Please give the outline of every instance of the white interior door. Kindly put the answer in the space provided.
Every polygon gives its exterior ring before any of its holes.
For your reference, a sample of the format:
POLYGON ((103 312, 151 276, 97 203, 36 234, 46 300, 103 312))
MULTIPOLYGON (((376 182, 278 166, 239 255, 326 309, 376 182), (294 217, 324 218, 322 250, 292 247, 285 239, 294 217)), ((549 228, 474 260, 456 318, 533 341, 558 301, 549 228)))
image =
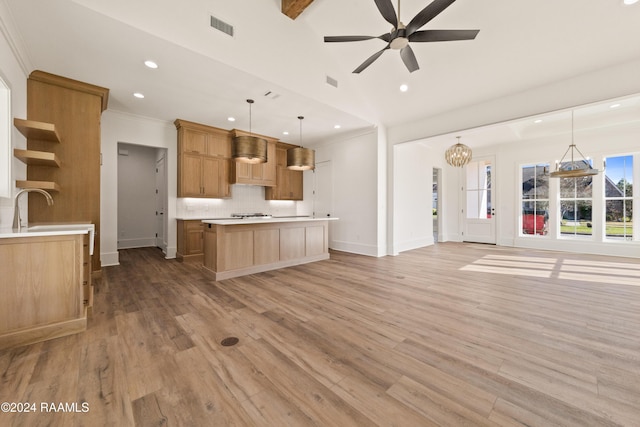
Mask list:
POLYGON ((492 157, 474 159, 465 168, 465 184, 464 188, 465 206, 463 209, 464 226, 463 227, 463 241, 494 244, 496 243, 496 228, 495 223, 496 217, 495 208, 496 204, 494 183, 495 171, 493 167, 494 162, 492 157))
MULTIPOLYGON (((331 217, 333 213, 333 191, 332 187, 333 183, 332 172, 332 166, 331 161, 317 162, 314 172, 313 203, 313 214, 315 218, 331 217)), ((330 220, 329 224, 328 243, 331 248, 332 236, 332 223, 330 220)))
POLYGON ((165 226, 165 219, 166 215, 165 210, 165 205, 167 200, 166 193, 166 179, 165 157, 163 156, 157 160, 156 165, 156 246, 166 251, 165 226))

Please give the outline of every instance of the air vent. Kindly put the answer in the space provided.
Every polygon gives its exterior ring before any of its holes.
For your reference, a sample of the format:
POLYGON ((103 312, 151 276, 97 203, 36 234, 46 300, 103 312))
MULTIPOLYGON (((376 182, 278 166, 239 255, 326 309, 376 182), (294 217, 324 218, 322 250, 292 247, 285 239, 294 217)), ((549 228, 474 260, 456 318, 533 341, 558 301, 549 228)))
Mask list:
POLYGON ((280 94, 275 93, 271 91, 267 91, 264 95, 266 97, 270 99, 274 100, 280 97, 280 94))
POLYGON ((326 76, 326 83, 332 86, 337 88, 338 86, 338 81, 335 79, 329 76, 326 76))
POLYGON ((210 16, 210 23, 211 27, 220 31, 228 35, 233 37, 234 33, 234 29, 233 26, 213 16, 210 16))

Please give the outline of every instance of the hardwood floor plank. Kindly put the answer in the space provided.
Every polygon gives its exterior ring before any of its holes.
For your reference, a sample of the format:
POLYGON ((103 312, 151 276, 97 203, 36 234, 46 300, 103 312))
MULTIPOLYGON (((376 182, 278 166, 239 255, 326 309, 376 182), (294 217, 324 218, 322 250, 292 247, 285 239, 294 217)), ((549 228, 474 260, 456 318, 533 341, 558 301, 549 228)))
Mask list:
POLYGON ((91 412, 26 413, 0 413, 0 426, 176 425, 265 426, 457 426, 461 425, 607 427, 636 427, 640 418, 640 287, 634 284, 640 270, 640 260, 460 243, 441 243, 390 257, 375 258, 333 251, 329 260, 216 282, 202 266, 165 259, 159 249, 147 248, 120 251, 120 266, 104 267, 102 277, 95 279, 94 310, 85 333, 0 352, 0 401, 87 402, 91 412), (225 347, 219 342, 230 335, 241 339, 235 346, 225 347))

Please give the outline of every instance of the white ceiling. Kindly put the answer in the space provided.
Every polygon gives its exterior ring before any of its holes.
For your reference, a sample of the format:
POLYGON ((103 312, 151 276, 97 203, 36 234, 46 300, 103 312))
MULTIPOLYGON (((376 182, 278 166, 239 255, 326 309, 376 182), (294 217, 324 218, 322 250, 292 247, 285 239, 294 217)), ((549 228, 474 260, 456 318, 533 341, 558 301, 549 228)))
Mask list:
MULTIPOLYGON (((586 1, 582 0, 458 0, 423 28, 428 29, 480 29, 475 41, 411 44, 422 69, 409 74, 396 51, 387 51, 359 76, 350 72, 385 44, 380 40, 349 43, 323 43, 323 35, 379 35, 390 30, 372 0, 317 0, 294 21, 280 13, 280 0, 109 0, 2 0, 8 5, 17 34, 15 42, 25 50, 29 67, 110 88, 109 109, 170 121, 179 118, 225 128, 249 129, 247 98, 253 98, 252 131, 298 143, 300 124, 296 116, 303 115, 303 142, 311 143, 327 139, 341 132, 351 132, 376 125, 393 126, 499 98, 588 72, 631 61, 640 57, 640 4, 624 7, 621 0, 586 1), (209 27, 210 14, 235 26, 233 38, 209 27), (158 61, 159 69, 151 71, 142 64, 147 59, 158 61), (327 75, 338 81, 338 89, 326 84, 327 75), (402 82, 410 86, 407 93, 398 91, 402 82), (137 91, 144 93, 145 99, 136 99, 131 94, 137 91), (279 96, 274 99, 263 95, 270 91, 279 96), (234 124, 227 121, 228 115, 238 118, 234 124)), ((541 130, 512 123, 486 128, 509 138, 541 130)), ((402 0, 401 20, 407 23, 430 0, 402 0)))

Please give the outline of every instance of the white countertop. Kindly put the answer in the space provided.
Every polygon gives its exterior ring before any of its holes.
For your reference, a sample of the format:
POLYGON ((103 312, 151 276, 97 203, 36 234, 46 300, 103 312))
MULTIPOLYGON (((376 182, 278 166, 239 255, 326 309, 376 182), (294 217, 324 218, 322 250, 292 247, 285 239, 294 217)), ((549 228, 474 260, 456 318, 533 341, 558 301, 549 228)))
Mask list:
POLYGON ((322 221, 328 221, 337 220, 340 218, 334 217, 274 217, 270 218, 255 218, 233 219, 217 219, 203 220, 202 222, 206 224, 223 225, 257 224, 268 223, 297 222, 322 221))
POLYGON ((51 236, 62 235, 85 234, 90 234, 90 254, 93 255, 93 246, 95 230, 95 224, 69 223, 62 223, 60 224, 40 224, 22 227, 20 232, 9 227, 0 227, 0 238, 15 238, 30 237, 51 236))

